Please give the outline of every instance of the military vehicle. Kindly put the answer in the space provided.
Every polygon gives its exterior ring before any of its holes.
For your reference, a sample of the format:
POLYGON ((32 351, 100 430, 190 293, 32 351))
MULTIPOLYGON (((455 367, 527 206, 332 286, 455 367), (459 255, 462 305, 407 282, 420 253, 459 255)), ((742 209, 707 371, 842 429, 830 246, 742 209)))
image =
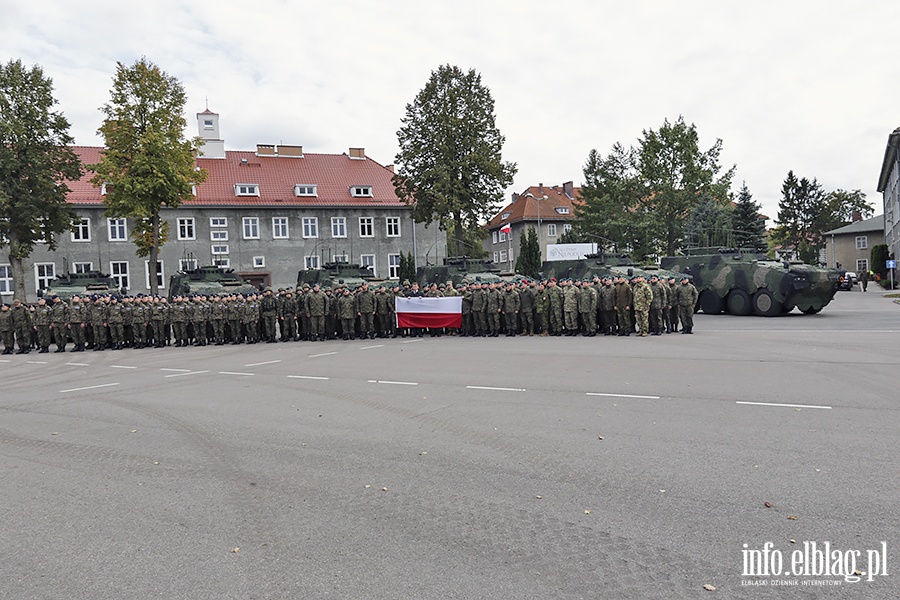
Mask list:
MULTIPOLYGON (((452 280, 454 286, 459 285, 465 278, 471 282, 488 283, 500 283, 505 281, 498 266, 488 259, 474 259, 468 256, 444 257, 442 266, 430 266, 417 268, 416 278, 420 286, 435 284, 442 284, 452 280)), ((505 274, 507 280, 515 274, 505 274)))
POLYGON ((693 276, 693 282, 699 292, 698 306, 706 314, 719 314, 724 310, 735 315, 753 314, 770 317, 790 312, 795 307, 807 314, 817 313, 832 300, 837 290, 839 274, 836 270, 817 267, 806 264, 772 260, 754 249, 716 248, 698 248, 687 250, 685 255, 665 257, 661 262, 662 267, 678 273, 687 273, 693 276))
POLYGON ((38 291, 38 295, 44 297, 59 296, 62 300, 69 301, 73 295, 85 296, 123 293, 115 279, 98 271, 91 271, 86 273, 71 273, 59 276, 50 282, 47 288, 38 291))
POLYGON ((673 272, 660 268, 655 265, 636 265, 628 254, 606 254, 600 253, 586 255, 585 258, 559 261, 547 261, 542 264, 542 278, 547 279, 554 278, 591 279, 595 276, 601 277, 605 275, 629 277, 641 275, 648 278, 655 274, 660 277, 666 277, 675 276, 673 272))
POLYGON ((216 266, 202 266, 195 269, 180 271, 169 278, 169 299, 179 295, 194 294, 200 294, 208 296, 219 295, 228 295, 238 293, 251 293, 260 292, 257 287, 244 281, 230 269, 226 269, 216 266))
POLYGON ((335 287, 339 285, 354 289, 365 283, 375 285, 380 284, 383 280, 375 278, 370 267, 341 262, 324 263, 322 269, 309 269, 298 271, 297 287, 307 284, 311 287, 317 284, 321 287, 335 287))

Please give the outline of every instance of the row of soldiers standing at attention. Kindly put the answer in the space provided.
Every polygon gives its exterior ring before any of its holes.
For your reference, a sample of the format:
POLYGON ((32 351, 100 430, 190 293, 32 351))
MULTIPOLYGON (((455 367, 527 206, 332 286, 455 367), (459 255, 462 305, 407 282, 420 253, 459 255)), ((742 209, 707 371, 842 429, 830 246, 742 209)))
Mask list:
POLYGON ((11 354, 17 342, 20 354, 26 354, 33 348, 44 354, 55 340, 58 352, 64 352, 70 339, 74 351, 134 348, 195 345, 200 346, 264 342, 389 337, 424 334, 423 330, 398 330, 396 326, 395 297, 462 296, 462 326, 458 331, 428 330, 432 336, 448 333, 464 336, 567 335, 629 335, 636 329, 641 336, 678 332, 692 333, 697 291, 686 277, 680 283, 653 275, 648 282, 644 277, 595 277, 589 280, 527 281, 501 283, 461 282, 420 286, 409 282, 371 289, 366 283, 354 289, 339 284, 333 289, 306 285, 299 288, 248 294, 175 296, 171 302, 159 296, 73 296, 68 303, 55 296, 28 306, 17 300, 0 308, 0 337, 4 346, 3 354, 11 354))

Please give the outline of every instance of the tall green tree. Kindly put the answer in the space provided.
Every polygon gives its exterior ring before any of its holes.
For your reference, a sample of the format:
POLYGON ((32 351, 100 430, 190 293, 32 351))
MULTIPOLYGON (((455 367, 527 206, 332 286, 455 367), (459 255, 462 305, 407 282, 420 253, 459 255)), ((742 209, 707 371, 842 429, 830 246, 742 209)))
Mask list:
POLYGON ((766 245, 765 223, 760 217, 761 205, 753 201, 752 195, 744 181, 738 195, 734 210, 732 222, 735 247, 764 249, 766 245))
POLYGON ((782 185, 782 198, 779 202, 778 224, 772 232, 771 238, 773 243, 794 248, 800 260, 807 263, 817 263, 825 242, 825 232, 849 223, 855 211, 864 217, 872 216, 873 207, 866 202, 864 193, 859 190, 847 191, 840 189, 827 193, 816 179, 799 178, 790 170, 782 185))
POLYGON ((97 173, 92 180, 95 186, 107 185, 103 201, 108 215, 114 218, 130 218, 134 224, 131 234, 139 256, 149 258, 151 293, 158 293, 157 270, 159 250, 168 239, 168 224, 161 222, 160 213, 163 208, 176 208, 192 196, 192 186, 206 181, 206 171, 195 168, 195 150, 201 142, 197 139, 187 140, 184 136, 186 121, 184 115, 186 94, 180 82, 143 57, 130 67, 118 62, 109 101, 101 109, 106 118, 98 131, 105 139, 106 148, 101 152, 101 161, 88 167, 97 173))
POLYGON ((655 222, 657 234, 661 241, 665 252, 671 256, 680 245, 685 222, 693 208, 707 197, 725 205, 729 199, 729 190, 735 167, 721 174, 719 159, 722 147, 722 139, 717 139, 713 146, 704 151, 700 149, 698 132, 694 124, 687 125, 681 115, 673 124, 666 119, 659 130, 644 130, 639 152, 639 171, 644 190, 642 203, 655 222))
POLYGON ((519 253, 515 267, 515 272, 533 278, 538 278, 542 266, 541 255, 541 251, 536 231, 533 227, 529 227, 526 232, 521 233, 519 243, 519 253))
POLYGON ((481 76, 473 70, 466 72, 455 66, 443 65, 432 73, 428 82, 406 109, 398 135, 400 149, 395 159, 398 168, 393 180, 397 196, 413 207, 413 217, 418 222, 454 225, 458 248, 463 245, 464 232, 487 219, 502 199, 504 189, 510 185, 517 169, 515 163, 504 162, 500 155, 505 141, 495 124, 494 101, 488 88, 482 84, 481 76))
POLYGON ((708 198, 703 200, 692 209, 685 224, 684 242, 689 247, 734 246, 732 221, 734 212, 730 205, 725 205, 708 198))
POLYGON ((82 173, 81 161, 71 148, 74 139, 68 133, 70 124, 61 112, 53 110, 57 102, 53 96, 52 79, 45 77, 40 66, 25 67, 20 60, 13 60, 0 67, 0 248, 7 249, 13 280, 14 298, 24 301, 26 296, 24 260, 30 256, 36 243, 45 242, 51 250, 56 248, 55 235, 72 228, 76 214, 65 201, 69 190, 65 182, 79 179, 82 173))

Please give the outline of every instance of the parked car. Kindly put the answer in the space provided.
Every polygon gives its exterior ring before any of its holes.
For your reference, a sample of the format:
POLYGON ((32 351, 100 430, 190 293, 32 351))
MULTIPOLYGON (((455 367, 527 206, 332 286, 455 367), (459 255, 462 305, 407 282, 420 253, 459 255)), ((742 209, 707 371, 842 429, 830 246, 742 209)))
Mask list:
POLYGON ((856 273, 851 271, 847 271, 842 274, 841 275, 839 280, 838 289, 842 290, 849 291, 858 283, 858 277, 856 273))

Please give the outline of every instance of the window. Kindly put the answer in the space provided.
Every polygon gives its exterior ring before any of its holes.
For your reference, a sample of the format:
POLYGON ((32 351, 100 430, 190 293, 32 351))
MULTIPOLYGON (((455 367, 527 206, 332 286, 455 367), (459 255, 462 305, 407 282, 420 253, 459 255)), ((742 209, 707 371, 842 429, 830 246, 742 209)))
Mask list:
POLYGON ((858 275, 861 272, 868 271, 869 267, 868 266, 868 259, 858 259, 856 262, 856 270, 858 275))
POLYGON ((349 258, 346 254, 342 254, 340 255, 332 255, 332 262, 335 263, 343 263, 348 264, 349 262, 349 258))
POLYGON ((243 217, 243 239, 259 239, 259 219, 256 217, 243 217))
POLYGON ((210 230, 210 237, 211 241, 228 241, 229 235, 227 230, 210 230))
POLYGON ((507 251, 502 249, 499 253, 499 262, 502 263, 506 263, 508 260, 507 255, 507 251))
POLYGON ((401 254, 388 254, 388 277, 392 279, 398 279, 400 275, 401 254))
POLYGON ((78 274, 79 273, 83 274, 88 273, 93 270, 91 262, 74 262, 73 265, 74 273, 78 274))
POLYGON ((552 223, 547 225, 547 233, 548 237, 555 237, 557 234, 557 225, 552 223))
POLYGON ((55 263, 35 263, 34 267, 35 269, 36 291, 47 288, 56 276, 55 269, 55 263))
POLYGON ((505 220, 504 221, 510 217, 511 215, 511 213, 510 212, 506 212, 501 215, 501 220, 505 220))
POLYGON ((856 249, 867 249, 867 236, 856 236, 855 241, 856 245, 856 249))
POLYGON ((236 184, 234 187, 235 192, 235 196, 259 196, 259 184, 236 184))
POLYGON ((211 253, 214 255, 225 255, 229 254, 229 246, 226 244, 213 244, 211 247, 211 253))
POLYGON ((253 259, 253 267, 256 268, 261 268, 265 267, 265 257, 263 256, 254 256, 253 259))
POLYGON ((497 251, 494 251, 492 257, 493 262, 496 263, 499 261, 499 256, 497 251))
POLYGON ((198 261, 195 259, 179 259, 179 270, 185 272, 194 270, 198 268, 198 261))
POLYGON ((317 197, 317 186, 308 184, 296 184, 294 190, 296 196, 301 197, 305 196, 308 197, 317 197))
MULTIPOLYGON (((162 261, 157 261, 157 272, 156 277, 158 289, 164 289, 164 266, 162 261)), ((148 290, 151 288, 150 281, 150 271, 149 260, 145 260, 145 285, 148 290)))
POLYGON ((218 257, 213 259, 213 265, 218 267, 225 268, 230 268, 230 258, 224 258, 218 257))
POLYGON ((127 241, 128 238, 126 218, 112 219, 108 219, 108 233, 109 241, 127 241))
POLYGON ((177 240, 195 240, 195 222, 194 218, 177 218, 177 240))
POLYGON ((492 244, 497 244, 498 242, 498 233, 497 231, 493 231, 492 234, 492 244))
POLYGON ((304 217, 302 220, 302 228, 303 226, 302 237, 305 238, 317 238, 318 234, 317 217, 304 217))
POLYGON ((319 257, 316 255, 312 255, 310 256, 305 256, 304 261, 305 269, 309 270, 320 269, 320 264, 319 257))
POLYGON ((373 218, 369 217, 359 217, 359 233, 360 237, 374 237, 373 228, 373 218))
POLYGON ((559 214, 569 214, 571 210, 567 207, 556 207, 555 211, 559 214))
POLYGON ((288 239, 289 235, 288 221, 288 217, 273 217, 272 221, 273 239, 288 239))
POLYGON ((387 237, 400 237, 400 217, 386 217, 386 233, 387 237))
POLYGON ((71 233, 71 240, 74 242, 91 242, 90 220, 87 218, 81 218, 75 225, 71 233))
POLYGON ((210 227, 227 227, 227 217, 210 217, 210 227))
POLYGON ((564 233, 568 233, 571 232, 573 227, 572 224, 568 223, 567 223, 563 225, 563 227, 564 233))
POLYGON ((13 279, 10 265, 6 264, 4 265, 0 265, 0 294, 12 294, 14 290, 13 287, 13 279))
POLYGON ((374 277, 375 273, 375 254, 362 254, 360 257, 360 263, 361 267, 368 268, 371 272, 374 277))
POLYGON ((110 273, 112 278, 116 280, 118 287, 128 290, 130 286, 129 281, 129 263, 125 261, 110 261, 110 273))
POLYGON ((213 129, 214 127, 214 123, 212 119, 204 119, 203 123, 204 127, 204 129, 213 129))
POLYGON ((501 230, 499 232, 499 242, 505 242, 507 238, 507 233, 501 230))
POLYGON ((350 188, 351 196, 356 197, 373 197, 372 186, 354 186, 350 188))
POLYGON ((335 238, 346 238, 346 218, 342 217, 331 217, 332 237, 335 238))

